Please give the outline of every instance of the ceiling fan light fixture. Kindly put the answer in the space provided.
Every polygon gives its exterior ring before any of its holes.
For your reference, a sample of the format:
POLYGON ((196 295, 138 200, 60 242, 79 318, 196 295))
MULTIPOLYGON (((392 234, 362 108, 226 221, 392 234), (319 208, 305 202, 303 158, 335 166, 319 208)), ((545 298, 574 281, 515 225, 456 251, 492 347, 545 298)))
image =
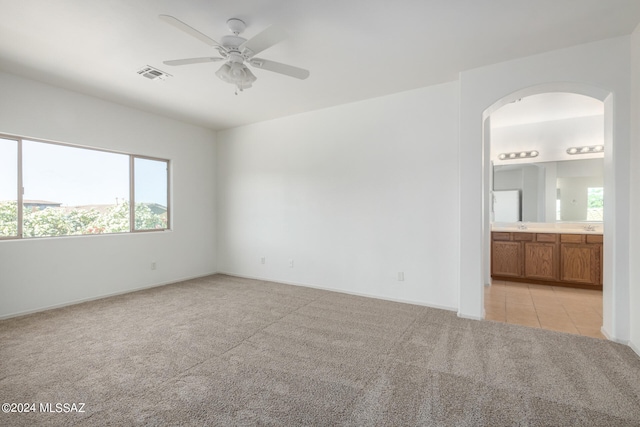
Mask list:
POLYGON ((253 82, 257 80, 255 76, 244 64, 237 62, 227 62, 221 66, 219 70, 215 73, 219 78, 225 82, 236 85, 239 90, 243 90, 251 87, 253 82))
POLYGON ((234 83, 231 77, 230 72, 230 67, 229 63, 226 63, 221 66, 219 70, 215 72, 216 76, 220 78, 222 80, 228 83, 234 83))

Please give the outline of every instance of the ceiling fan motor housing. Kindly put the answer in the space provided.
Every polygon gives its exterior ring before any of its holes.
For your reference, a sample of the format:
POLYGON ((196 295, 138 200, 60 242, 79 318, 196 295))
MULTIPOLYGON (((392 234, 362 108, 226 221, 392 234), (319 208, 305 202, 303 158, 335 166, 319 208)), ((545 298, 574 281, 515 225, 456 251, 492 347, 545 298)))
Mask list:
POLYGON ((245 22, 239 19, 235 18, 232 18, 226 21, 229 29, 232 33, 236 35, 240 34, 246 29, 246 25, 245 22))
POLYGON ((221 43, 223 47, 229 50, 238 50, 240 45, 242 45, 247 40, 245 38, 234 35, 226 35, 221 38, 221 43))

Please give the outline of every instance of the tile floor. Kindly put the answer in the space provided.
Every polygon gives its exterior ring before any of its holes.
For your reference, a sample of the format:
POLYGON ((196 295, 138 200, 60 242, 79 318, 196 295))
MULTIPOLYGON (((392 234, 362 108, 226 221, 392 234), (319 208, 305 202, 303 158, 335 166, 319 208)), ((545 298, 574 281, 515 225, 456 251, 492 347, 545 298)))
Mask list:
POLYGON ((602 291, 568 288, 503 281, 493 281, 493 285, 485 287, 485 319, 551 330, 605 339, 600 330, 602 323, 602 291))

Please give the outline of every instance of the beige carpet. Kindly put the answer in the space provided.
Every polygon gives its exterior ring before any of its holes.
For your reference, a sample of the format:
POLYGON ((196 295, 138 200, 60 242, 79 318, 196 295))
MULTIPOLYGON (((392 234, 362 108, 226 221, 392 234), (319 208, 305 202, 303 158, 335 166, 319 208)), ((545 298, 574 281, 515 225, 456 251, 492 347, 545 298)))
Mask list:
POLYGON ((81 425, 93 426, 162 425, 327 425, 575 426, 617 426, 640 425, 640 358, 626 346, 602 340, 499 323, 460 319, 453 312, 280 284, 217 275, 0 322, 0 403, 36 403, 36 413, 0 413, 0 426, 81 425), (50 403, 53 412, 57 403, 84 403, 83 413, 41 413, 39 403, 50 403))

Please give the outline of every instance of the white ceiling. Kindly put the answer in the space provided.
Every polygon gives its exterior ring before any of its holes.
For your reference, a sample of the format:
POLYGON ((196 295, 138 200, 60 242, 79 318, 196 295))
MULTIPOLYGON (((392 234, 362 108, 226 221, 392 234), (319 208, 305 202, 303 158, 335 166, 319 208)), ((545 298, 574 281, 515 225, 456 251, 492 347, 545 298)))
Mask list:
POLYGON ((227 128, 455 80, 461 71, 546 51, 631 33, 640 20, 640 0, 624 0, 312 0, 0 0, 0 69, 214 129, 227 128), (159 20, 158 14, 171 14, 218 41, 227 32, 226 19, 233 17, 244 19, 249 26, 243 35, 249 38, 274 23, 283 26, 291 36, 287 40, 261 53, 260 57, 309 69, 312 75, 303 81, 257 69, 253 72, 258 78, 253 87, 236 96, 232 85, 220 81, 214 74, 220 64, 212 63, 170 68, 161 63, 165 60, 215 55, 212 48, 159 20), (165 81, 150 81, 136 72, 147 64, 174 75, 165 81))
POLYGON ((604 102, 587 96, 570 93, 546 93, 526 97, 502 107, 490 115, 491 135, 491 155, 495 164, 529 163, 583 159, 590 158, 602 158, 603 153, 570 155, 565 151, 570 147, 600 145, 605 145, 604 130, 604 102), (518 152, 533 150, 539 151, 539 156, 533 159, 520 159, 500 161, 497 157, 500 153, 518 152))

